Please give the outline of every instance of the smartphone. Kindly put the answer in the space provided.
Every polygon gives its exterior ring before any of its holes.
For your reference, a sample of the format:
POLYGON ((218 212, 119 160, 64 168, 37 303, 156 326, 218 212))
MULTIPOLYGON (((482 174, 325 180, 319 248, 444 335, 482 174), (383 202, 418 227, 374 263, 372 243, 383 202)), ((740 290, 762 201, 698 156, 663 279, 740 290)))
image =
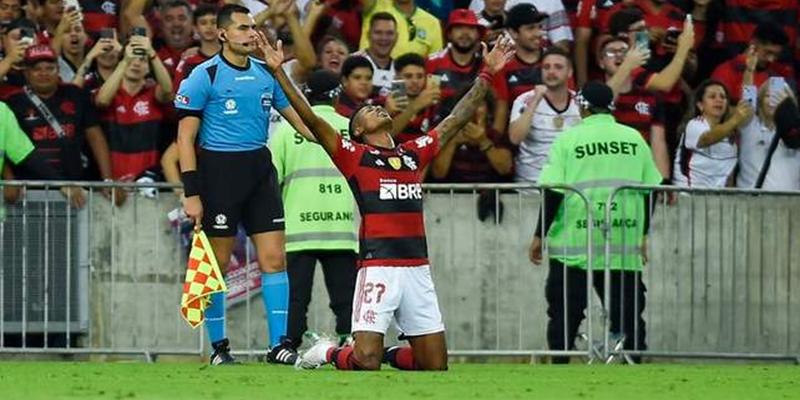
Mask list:
POLYGON ((635 31, 635 46, 644 49, 649 49, 650 45, 649 44, 650 40, 649 33, 645 30, 640 31, 635 31))
POLYGON ((19 43, 25 45, 33 45, 35 36, 35 31, 31 28, 27 27, 21 27, 20 30, 20 36, 19 43))
POLYGON ((785 78, 781 77, 770 77, 768 80, 768 94, 769 102, 772 107, 777 106, 777 98, 780 94, 782 90, 786 87, 786 83, 785 78))
POLYGON ((147 36, 147 32, 146 28, 138 26, 131 28, 131 36, 147 36))
POLYGON ((391 83, 391 93, 394 98, 400 98, 407 97, 407 91, 406 84, 404 80, 393 80, 391 83))
POLYGON ((438 75, 430 75, 429 78, 431 81, 432 86, 436 87, 440 87, 441 85, 441 77, 438 75))
POLYGON ((743 88, 743 93, 742 98, 747 100, 747 101, 754 110, 757 108, 757 89, 755 85, 744 85, 743 88))
POLYGON ((102 28, 99 34, 99 38, 102 39, 113 39, 115 35, 114 29, 108 28, 102 28))
MULTIPOLYGON (((68 12, 71 11, 77 10, 79 12, 83 11, 82 10, 80 5, 79 0, 63 0, 63 4, 64 10, 68 12)), ((80 20, 81 21, 83 20, 83 16, 81 13, 80 20)))

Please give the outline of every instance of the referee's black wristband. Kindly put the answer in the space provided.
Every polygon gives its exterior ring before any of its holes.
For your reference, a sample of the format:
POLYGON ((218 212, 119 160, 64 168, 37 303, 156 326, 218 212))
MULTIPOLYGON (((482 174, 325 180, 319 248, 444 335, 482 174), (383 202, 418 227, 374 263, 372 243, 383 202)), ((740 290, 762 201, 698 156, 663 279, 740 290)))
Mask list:
POLYGON ((196 170, 186 171, 181 173, 181 179, 183 184, 184 190, 184 197, 190 197, 195 196, 200 194, 200 185, 199 178, 198 174, 196 170))

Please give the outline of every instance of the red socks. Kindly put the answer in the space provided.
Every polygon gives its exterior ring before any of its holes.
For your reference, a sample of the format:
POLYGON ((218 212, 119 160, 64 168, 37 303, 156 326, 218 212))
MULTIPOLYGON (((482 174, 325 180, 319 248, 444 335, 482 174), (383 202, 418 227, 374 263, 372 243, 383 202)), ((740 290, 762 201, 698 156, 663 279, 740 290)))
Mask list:
POLYGON ((361 370, 362 368, 358 366, 357 360, 355 358, 354 350, 352 346, 348 346, 340 348, 333 348, 329 350, 326 358, 333 363, 336 368, 340 370, 361 370))
POLYGON ((401 370, 418 370, 419 368, 414 359, 412 347, 400 347, 389 351, 386 357, 390 365, 401 370))

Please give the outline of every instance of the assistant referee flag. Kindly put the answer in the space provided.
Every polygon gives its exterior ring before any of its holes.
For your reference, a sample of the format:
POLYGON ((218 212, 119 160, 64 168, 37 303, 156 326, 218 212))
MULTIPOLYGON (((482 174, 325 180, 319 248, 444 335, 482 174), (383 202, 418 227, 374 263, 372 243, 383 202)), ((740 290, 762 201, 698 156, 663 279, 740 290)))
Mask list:
POLYGON ((219 292, 226 292, 227 288, 225 284, 215 256, 206 236, 203 231, 197 230, 193 236, 192 245, 188 260, 184 286, 181 301, 181 315, 193 329, 204 323, 204 313, 210 303, 209 295, 219 292))

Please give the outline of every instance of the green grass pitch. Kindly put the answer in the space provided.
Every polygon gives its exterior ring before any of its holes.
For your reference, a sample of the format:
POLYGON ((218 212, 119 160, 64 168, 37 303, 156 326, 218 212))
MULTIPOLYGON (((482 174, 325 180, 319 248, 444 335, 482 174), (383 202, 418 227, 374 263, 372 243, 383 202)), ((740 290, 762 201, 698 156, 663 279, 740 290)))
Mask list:
POLYGON ((453 364, 449 372, 437 373, 404 372, 387 369, 377 372, 349 372, 335 371, 329 366, 313 371, 296 371, 289 367, 260 364, 213 368, 191 363, 177 363, 13 362, 0 362, 0 398, 11 400, 58 399, 214 399, 276 399, 285 400, 308 399, 372 399, 376 400, 397 399, 656 399, 726 399, 800 399, 800 367, 788 365, 685 365, 595 366, 574 365, 563 366, 508 364, 453 364))

